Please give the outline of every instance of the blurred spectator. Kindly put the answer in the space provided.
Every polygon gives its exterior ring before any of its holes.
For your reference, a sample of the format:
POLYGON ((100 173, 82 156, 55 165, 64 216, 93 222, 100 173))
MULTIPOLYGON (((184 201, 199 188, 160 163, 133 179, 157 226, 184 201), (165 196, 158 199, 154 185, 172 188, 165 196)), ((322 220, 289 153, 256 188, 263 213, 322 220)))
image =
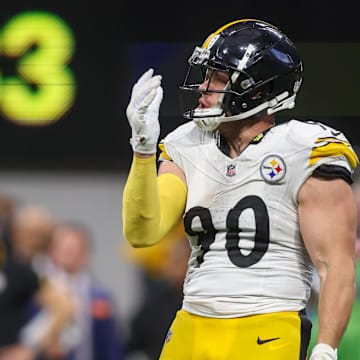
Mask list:
POLYGON ((157 286, 163 284, 163 278, 167 265, 167 257, 175 242, 185 237, 185 235, 183 223, 179 223, 166 238, 151 247, 137 248, 131 247, 127 241, 121 243, 122 246, 120 250, 121 256, 138 266, 141 272, 144 289, 145 292, 155 290, 157 286))
POLYGON ((81 224, 69 223, 57 224, 53 232, 48 252, 49 260, 47 264, 43 264, 42 271, 52 281, 59 285, 68 289, 76 305, 75 316, 75 322, 72 327, 68 329, 68 334, 64 333, 62 344, 66 350, 61 354, 61 349, 57 349, 57 359, 65 360, 123 360, 121 339, 110 292, 98 280, 90 270, 91 252, 91 237, 88 229, 81 224), (70 353, 66 353, 70 349, 70 353))
POLYGON ((14 215, 15 201, 10 195, 2 194, 0 194, 0 237, 3 242, 8 245, 9 239, 8 240, 9 232, 9 226, 13 216, 14 215))
POLYGON ((138 249, 132 248, 134 252, 133 258, 137 263, 141 265, 144 271, 145 295, 141 304, 130 323, 129 340, 127 344, 127 356, 129 360, 158 360, 163 343, 169 327, 177 311, 181 308, 183 295, 182 290, 187 267, 187 263, 190 255, 190 247, 187 239, 180 226, 176 231, 159 244, 165 244, 155 248, 158 244, 149 248, 142 248, 138 249))
POLYGON ((12 230, 16 216, 13 204, 10 197, 0 197, 0 219, 1 225, 0 254, 0 360, 32 360, 55 343, 62 330, 69 323, 72 316, 72 303, 62 292, 44 279, 40 279, 33 269, 28 261, 24 261, 22 256, 19 256, 13 245, 12 230), (22 331, 27 325, 27 311, 30 301, 35 301, 38 305, 45 309, 48 315, 48 321, 36 336, 20 337, 22 331))
POLYGON ((19 208, 13 216, 13 219, 10 225, 10 233, 13 250, 23 261, 30 263, 34 263, 44 255, 46 254, 51 234, 56 222, 50 211, 45 206, 37 205, 29 205, 19 208))

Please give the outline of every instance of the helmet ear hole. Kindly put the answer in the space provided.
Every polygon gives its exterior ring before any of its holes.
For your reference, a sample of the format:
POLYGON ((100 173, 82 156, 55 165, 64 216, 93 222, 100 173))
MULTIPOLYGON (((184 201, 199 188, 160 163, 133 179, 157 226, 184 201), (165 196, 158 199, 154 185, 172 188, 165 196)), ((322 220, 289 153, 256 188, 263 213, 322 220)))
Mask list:
POLYGON ((266 99, 267 96, 270 95, 272 91, 271 90, 272 87, 270 83, 269 83, 267 84, 266 84, 261 87, 253 89, 250 93, 249 96, 251 100, 257 100, 266 99))
POLYGON ((260 87, 252 89, 246 94, 240 97, 236 95, 232 94, 226 94, 224 97, 223 105, 225 113, 229 116, 230 115, 235 115, 247 111, 249 106, 255 106, 262 103, 268 99, 269 95, 271 95, 273 90, 273 83, 271 82, 260 87))

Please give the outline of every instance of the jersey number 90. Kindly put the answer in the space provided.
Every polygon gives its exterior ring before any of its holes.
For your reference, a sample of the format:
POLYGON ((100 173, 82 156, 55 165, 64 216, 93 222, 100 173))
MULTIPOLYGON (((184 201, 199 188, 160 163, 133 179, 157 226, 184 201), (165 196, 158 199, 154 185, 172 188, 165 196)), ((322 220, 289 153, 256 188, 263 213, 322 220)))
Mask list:
MULTIPOLYGON (((253 195, 242 198, 228 213, 226 217, 226 248, 228 256, 231 262, 238 267, 245 268, 255 264, 263 257, 267 250, 269 245, 269 215, 264 201, 258 196, 253 195), (253 249, 248 254, 244 255, 239 246, 239 241, 241 237, 242 230, 239 226, 239 219, 242 212, 247 209, 252 209, 255 221, 255 232, 253 249)), ((215 240, 215 236, 217 232, 213 224, 211 213, 208 208, 197 206, 192 208, 185 214, 184 221, 185 232, 190 236, 197 236, 197 242, 201 249, 202 254, 197 257, 199 267, 204 260, 205 255, 210 249, 211 245, 215 240), (199 218, 203 231, 194 231, 192 227, 193 218, 199 218)))

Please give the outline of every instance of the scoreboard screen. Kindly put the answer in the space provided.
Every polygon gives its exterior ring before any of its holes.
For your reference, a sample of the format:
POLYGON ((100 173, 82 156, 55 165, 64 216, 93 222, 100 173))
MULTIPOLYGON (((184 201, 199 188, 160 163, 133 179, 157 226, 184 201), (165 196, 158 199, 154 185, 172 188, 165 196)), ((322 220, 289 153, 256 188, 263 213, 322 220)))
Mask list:
MULTIPOLYGON (((55 1, 15 0, 1 5, 0 24, 0 168, 5 169, 80 169, 121 170, 128 168, 131 155, 129 142, 130 132, 125 115, 125 109, 130 97, 131 87, 141 73, 151 67, 163 75, 164 97, 160 115, 161 131, 163 135, 182 122, 178 87, 186 73, 187 59, 196 44, 201 43, 211 30, 233 19, 232 12, 214 14, 211 10, 184 3, 175 12, 167 5, 163 8, 127 1, 117 4, 111 1, 93 2, 55 1), (172 12, 171 18, 160 15, 172 12)), ((355 144, 360 142, 360 132, 356 123, 359 119, 358 95, 360 52, 360 35, 355 30, 356 22, 351 21, 352 12, 350 8, 342 26, 341 16, 337 16, 337 27, 331 26, 338 9, 328 16, 317 17, 316 12, 312 13, 318 24, 311 21, 302 22, 300 17, 305 8, 299 8, 291 20, 287 8, 282 11, 273 9, 266 2, 259 9, 249 7, 247 11, 284 29, 295 42, 304 61, 305 76, 296 107, 289 116, 325 121, 330 125, 341 128, 355 144)), ((289 114, 281 114, 280 120, 289 114)))

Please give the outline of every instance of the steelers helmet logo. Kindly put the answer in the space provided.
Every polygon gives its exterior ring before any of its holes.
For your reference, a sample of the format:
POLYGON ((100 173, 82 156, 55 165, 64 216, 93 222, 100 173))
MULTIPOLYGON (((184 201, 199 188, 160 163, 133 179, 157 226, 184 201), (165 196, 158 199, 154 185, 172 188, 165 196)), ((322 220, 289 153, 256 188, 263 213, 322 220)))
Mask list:
POLYGON ((260 167, 260 171, 262 178, 266 181, 271 183, 275 183, 280 181, 284 178, 286 171, 286 165, 283 159, 278 155, 268 155, 268 156, 264 158, 262 162, 260 167))

